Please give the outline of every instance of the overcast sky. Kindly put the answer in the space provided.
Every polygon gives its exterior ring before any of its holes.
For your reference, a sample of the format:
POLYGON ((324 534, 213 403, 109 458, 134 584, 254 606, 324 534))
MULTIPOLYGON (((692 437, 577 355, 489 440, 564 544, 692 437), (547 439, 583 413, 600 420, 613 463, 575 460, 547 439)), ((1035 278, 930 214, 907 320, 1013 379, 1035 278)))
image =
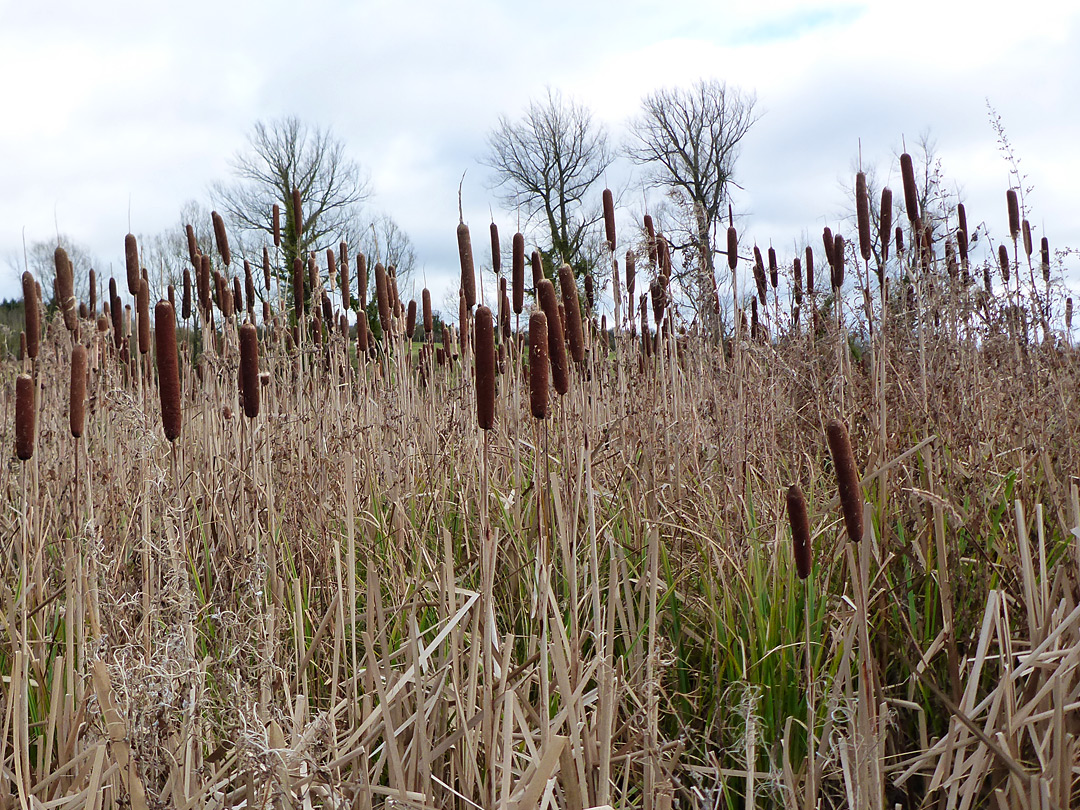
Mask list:
MULTIPOLYGON (((969 217, 1000 237, 1007 226, 1005 194, 1010 178, 987 115, 987 100, 998 110, 1032 191, 1027 198, 1036 239, 1046 234, 1052 247, 1080 246, 1080 148, 1080 13, 1075 2, 892 3, 712 2, 484 2, 480 0, 388 2, 116 2, 0 2, 0 178, 0 298, 20 296, 16 268, 24 243, 53 238, 58 229, 87 247, 105 273, 121 274, 125 233, 152 234, 177 223, 181 204, 193 198, 208 202, 210 184, 229 177, 229 158, 242 147, 254 121, 292 114, 333 131, 371 175, 374 207, 391 215, 410 236, 437 307, 457 284, 457 185, 464 171, 465 212, 481 264, 490 264, 486 238, 490 206, 507 247, 517 219, 499 207, 489 172, 480 165, 487 135, 502 113, 514 117, 550 86, 590 107, 617 146, 644 93, 714 77, 755 93, 760 119, 748 136, 736 170, 740 242, 774 243, 785 257, 843 215, 861 140, 862 160, 902 198, 896 155, 928 131, 935 140, 948 185, 966 200, 969 217)), ((642 194, 631 190, 617 214, 621 234, 637 223, 642 194)), ((611 169, 613 187, 634 175, 626 166, 611 169)), ((1080 259, 1066 265, 1080 281, 1080 259)))

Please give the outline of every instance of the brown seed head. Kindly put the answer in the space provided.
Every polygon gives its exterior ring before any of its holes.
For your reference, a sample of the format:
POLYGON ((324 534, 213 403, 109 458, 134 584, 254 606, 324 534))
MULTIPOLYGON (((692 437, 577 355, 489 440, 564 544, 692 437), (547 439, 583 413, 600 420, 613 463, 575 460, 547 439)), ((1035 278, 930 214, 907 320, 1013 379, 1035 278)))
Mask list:
POLYGON ((29 271, 25 271, 22 275, 22 280, 24 300, 24 329, 27 343, 25 356, 34 359, 38 358, 40 343, 40 307, 35 279, 29 271))
POLYGON ((869 261, 871 254, 870 221, 869 202, 865 172, 859 171, 856 178, 856 199, 860 254, 865 261, 869 261))
POLYGON ((906 151, 901 156, 900 161, 905 201, 905 206, 909 221, 914 222, 920 218, 918 195, 912 158, 906 151))
POLYGON ((304 268, 302 259, 295 256, 293 264, 293 285, 294 307, 295 316, 298 323, 302 320, 304 308, 304 268))
POLYGON ((538 286, 538 296, 541 308, 547 318, 548 350, 555 390, 561 397, 569 391, 569 379, 566 347, 559 310, 559 303, 553 283, 547 279, 542 279, 538 286))
POLYGON ((548 416, 549 386, 549 342, 546 316, 541 310, 535 310, 530 317, 529 330, 530 405, 532 414, 536 419, 544 419, 548 416))
POLYGON ((271 268, 268 248, 264 245, 262 253, 262 257, 264 280, 264 287, 266 292, 269 292, 271 287, 271 268))
POLYGON ((251 318, 254 319, 254 308, 256 292, 254 279, 252 269, 249 262, 245 259, 244 261, 245 277, 245 294, 246 308, 251 318))
POLYGON ((257 417, 260 409, 260 394, 258 348, 258 335, 254 323, 244 323, 240 328, 239 338, 240 344, 240 368, 241 392, 243 400, 244 412, 248 418, 253 419, 257 417))
POLYGON ((1022 220, 1022 240, 1026 256, 1030 258, 1033 250, 1031 231, 1029 222, 1026 218, 1022 220))
POLYGON ((838 290, 842 288, 844 280, 846 247, 845 241, 842 235, 836 234, 834 240, 832 281, 834 289, 838 290))
POLYGON ((775 249, 771 246, 768 250, 768 256, 770 280, 771 285, 774 290, 778 287, 778 264, 775 249))
POLYGON ((632 311, 633 297, 635 292, 636 278, 636 255, 632 250, 628 250, 625 257, 625 279, 627 290, 627 294, 630 300, 631 307, 631 319, 632 317, 632 311))
POLYGON ((417 306, 415 300, 410 300, 408 306, 406 321, 406 338, 411 341, 415 332, 417 310, 417 306))
POLYGON ((1050 277, 1050 253, 1047 237, 1042 237, 1040 245, 1041 267, 1045 283, 1049 285, 1050 277))
POLYGON ((71 361, 71 369, 69 395, 69 427, 71 434, 74 438, 80 438, 83 433, 85 422, 85 410, 88 358, 86 347, 81 344, 77 344, 72 348, 71 361))
POLYGON ((727 228, 727 258, 730 271, 736 271, 738 260, 737 248, 738 250, 738 243, 737 232, 733 225, 727 228))
POLYGON ((859 476, 846 426, 837 419, 831 419, 827 425, 827 438, 837 478, 839 496, 849 538, 856 544, 862 540, 863 514, 863 499, 859 476))
POLYGON ((233 278, 232 302, 233 306, 233 311, 237 314, 241 313, 244 308, 244 304, 243 291, 239 276, 233 278))
POLYGON ((125 259, 129 294, 133 296, 137 295, 139 282, 141 276, 140 271, 137 243, 135 235, 129 233, 125 237, 125 259))
POLYGON ((155 306, 155 338, 160 398, 163 428, 167 439, 172 443, 179 437, 181 430, 181 397, 176 334, 176 323, 174 310, 167 301, 161 300, 155 306))
POLYGON ((1018 236, 1021 229, 1021 224, 1017 192, 1010 188, 1007 192, 1007 203, 1010 233, 1014 241, 1018 236))
POLYGON ((501 274, 501 248, 498 231, 496 223, 492 222, 490 226, 491 251, 492 255, 492 268, 497 277, 501 274))
POLYGON ((200 253, 197 242, 195 233, 193 228, 189 223, 185 227, 185 231, 189 253, 189 259, 193 267, 197 269, 199 265, 199 258, 200 253))
POLYGON ((602 202, 605 227, 605 233, 609 250, 614 252, 616 247, 616 235, 614 205, 612 193, 610 189, 604 188, 602 195, 602 202))
POLYGON ((300 191, 296 188, 292 188, 292 210, 296 237, 298 242, 303 233, 304 227, 302 208, 302 199, 300 191))
POLYGON ((358 358, 362 358, 366 353, 369 347, 367 317, 365 312, 361 310, 358 314, 357 319, 357 348, 358 358))
POLYGON ((564 309, 567 320, 567 331, 573 361, 580 366, 584 361, 584 346, 579 295, 574 277, 573 271, 569 265, 564 263, 559 270, 559 277, 564 309))
POLYGON ((386 272, 382 263, 377 263, 375 267, 376 289, 376 296, 380 325, 384 335, 384 340, 388 340, 390 336, 391 320, 391 307, 390 294, 386 272))
POLYGON ((525 250, 524 236, 520 233, 515 233, 512 243, 512 274, 511 281, 514 313, 518 315, 522 313, 524 302, 524 272, 525 250))
POLYGON ((475 273, 470 233, 467 225, 461 221, 456 229, 461 275, 461 283, 460 288, 464 294, 467 308, 471 311, 476 302, 475 273))
POLYGON ((54 259, 56 274, 56 291, 66 328, 73 333, 77 327, 77 306, 74 295, 73 265, 63 247, 58 246, 54 252, 54 259))
POLYGON ((368 300, 367 296, 368 286, 368 270, 366 258, 363 253, 357 253, 357 267, 358 294, 360 301, 360 310, 366 310, 368 300))
POLYGON ((183 276, 182 316, 185 321, 191 317, 192 301, 192 279, 190 270, 185 268, 183 276))
POLYGON ((1010 262, 1008 250, 1004 244, 1000 244, 998 251, 999 265, 1002 276, 1005 283, 1008 283, 1010 278, 1010 262))
POLYGON ((495 419, 495 353, 493 320, 491 310, 485 306, 479 306, 475 314, 475 327, 476 410, 478 426, 484 430, 493 430, 495 419))
POLYGON ((797 573, 800 579, 806 579, 811 571, 811 538, 806 501, 802 491, 798 485, 792 483, 787 493, 787 508, 793 541, 793 550, 797 573))
POLYGON ((228 267, 231 262, 231 255, 229 247, 227 235, 223 219, 217 211, 212 211, 211 213, 216 246, 224 264, 228 267))
POLYGON ((805 249, 806 290, 808 295, 813 295, 814 291, 814 255, 811 246, 807 245, 805 249))
POLYGON ((834 263, 835 238, 830 228, 827 225, 823 230, 822 239, 828 266, 832 267, 834 263))
POLYGON ((31 376, 27 374, 19 374, 16 383, 15 434, 15 449, 17 458, 22 461, 26 461, 32 458, 34 452, 36 415, 34 382, 31 376))
POLYGON ((201 255, 198 273, 196 279, 199 302, 199 307, 204 320, 209 320, 212 306, 211 293, 211 279, 210 260, 209 256, 201 255))
POLYGON ((433 320, 430 291, 425 287, 422 292, 422 310, 424 330, 426 335, 430 336, 433 330, 433 320))
POLYGON ((140 285, 136 301, 137 305, 138 337, 139 350, 140 354, 145 354, 149 351, 150 345, 149 296, 148 282, 144 279, 140 279, 140 285))
POLYGON ((545 278, 542 257, 539 251, 533 251, 531 255, 531 264, 533 283, 534 295, 538 289, 540 282, 545 278))
POLYGON ((892 190, 886 186, 882 191, 879 216, 879 240, 881 247, 883 262, 888 260, 890 236, 892 228, 892 190))

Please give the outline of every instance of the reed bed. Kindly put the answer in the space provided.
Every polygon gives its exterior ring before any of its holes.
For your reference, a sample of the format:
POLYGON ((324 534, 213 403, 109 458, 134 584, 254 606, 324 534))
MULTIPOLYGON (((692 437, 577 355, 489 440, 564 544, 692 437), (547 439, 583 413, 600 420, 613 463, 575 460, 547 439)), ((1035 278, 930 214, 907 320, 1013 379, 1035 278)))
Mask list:
MULTIPOLYGON (((1054 312, 1054 287, 1023 275, 1004 247, 984 263, 991 289, 964 282, 929 243, 909 161, 902 165, 910 232, 871 289, 870 264, 890 242, 891 216, 873 228, 861 178, 857 250, 826 228, 823 237, 834 289, 814 291, 812 250, 787 264, 769 249, 770 307, 761 252, 747 269, 733 227, 727 233, 729 269, 762 296, 754 327, 713 342, 679 312, 662 234, 625 258, 628 317, 600 335, 568 266, 559 271, 560 296, 533 253, 538 305, 525 308, 525 239, 512 240, 512 308, 529 322, 511 327, 505 288, 498 318, 475 297, 469 229, 459 222, 462 321, 435 346, 429 291, 422 295, 423 348, 410 350, 418 307, 397 301, 393 271, 375 264, 380 340, 360 312, 354 333, 344 332, 320 280, 338 260, 342 304, 352 306, 346 246, 309 280, 302 258, 284 268, 277 244, 264 255, 265 291, 230 273, 226 222, 214 216, 217 258, 192 251, 180 318, 167 299, 155 305, 152 341, 147 288, 133 236, 125 242, 140 352, 131 347, 115 280, 110 280, 110 319, 66 321, 74 307, 45 318, 33 280, 26 277, 26 356, 5 362, 1 528, 10 540, 0 579, 6 643, 0 649, 0 807, 414 807, 418 808, 1075 807, 1080 799, 1080 420, 1080 358, 1054 312), (654 330, 643 298, 634 319, 635 275, 653 290, 654 330), (216 321, 209 290, 212 272, 220 278, 216 321), (255 324, 253 291, 269 316, 255 324)), ((605 197, 605 237, 613 257, 616 209, 605 197)), ((1018 239, 1021 219, 1008 197, 1008 238, 1018 239)), ((366 257, 354 255, 361 300, 366 299, 366 257)))

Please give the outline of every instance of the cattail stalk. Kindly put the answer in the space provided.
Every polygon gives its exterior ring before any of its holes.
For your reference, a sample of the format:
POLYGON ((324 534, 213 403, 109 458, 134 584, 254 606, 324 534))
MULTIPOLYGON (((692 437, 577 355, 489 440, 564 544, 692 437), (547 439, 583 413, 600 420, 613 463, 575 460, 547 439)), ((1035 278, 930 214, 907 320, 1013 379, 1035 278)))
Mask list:
POLYGON ((433 320, 430 291, 425 287, 422 292, 422 313, 424 330, 429 342, 433 331, 433 320))
POLYGON ((605 226, 605 232, 608 248, 613 253, 616 248, 616 235, 614 205, 611 189, 605 188, 602 194, 603 213, 605 226))
POLYGON ((900 160, 906 210, 909 220, 913 223, 920 218, 918 194, 915 178, 913 163, 911 156, 906 152, 901 155, 900 160))
POLYGON ((460 288, 464 294, 466 306, 470 311, 476 303, 475 273, 470 233, 467 224, 460 222, 456 229, 461 275, 461 283, 460 288))
POLYGON ((63 247, 58 246, 54 252, 54 259, 56 274, 56 290, 65 325, 70 332, 74 332, 77 327, 77 308, 74 293, 73 265, 63 247))
POLYGON ((870 218, 866 176, 861 170, 856 177, 856 201, 860 254, 864 261, 869 261, 871 253, 870 218))
POLYGON ((139 352, 144 355, 150 350, 150 332, 149 309, 149 290, 147 280, 141 278, 137 298, 137 319, 139 352))
POLYGON ((1010 188, 1007 192, 1007 204, 1010 234, 1015 241, 1021 231, 1021 224, 1018 200, 1017 194, 1015 190, 1010 188))
POLYGON ((796 484, 792 484, 787 493, 787 508, 793 541, 793 549, 798 577, 804 580, 808 577, 811 571, 811 538, 806 501, 801 488, 796 484))

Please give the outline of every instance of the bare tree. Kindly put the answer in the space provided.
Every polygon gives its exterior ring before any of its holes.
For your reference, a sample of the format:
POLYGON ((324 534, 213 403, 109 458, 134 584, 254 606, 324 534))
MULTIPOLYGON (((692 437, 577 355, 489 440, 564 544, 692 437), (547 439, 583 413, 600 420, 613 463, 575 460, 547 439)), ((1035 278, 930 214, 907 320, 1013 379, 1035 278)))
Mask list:
MULTIPOLYGON (((368 258, 369 266, 373 268, 375 262, 381 262, 387 267, 394 266, 400 294, 406 296, 416 264, 415 251, 411 240, 407 233, 401 229, 392 217, 385 213, 380 213, 371 220, 367 227, 359 236, 359 248, 368 258)), ((369 286, 374 289, 374 272, 369 270, 369 286)))
POLYGON ((85 246, 75 242, 65 234, 60 234, 55 238, 32 242, 27 246, 25 255, 13 255, 8 257, 8 265, 19 274, 25 269, 29 270, 41 286, 42 297, 48 306, 52 306, 55 298, 55 280, 56 276, 55 251, 58 246, 64 248, 72 264, 75 295, 78 302, 87 302, 89 297, 89 272, 91 268, 97 268, 99 291, 101 283, 100 274, 100 265, 85 246))
POLYGON ((719 335, 719 325, 713 303, 714 283, 714 230, 722 217, 742 140, 758 118, 754 111, 756 97, 717 80, 699 80, 690 88, 660 89, 643 98, 641 114, 630 122, 631 137, 624 149, 633 161, 651 168, 648 182, 673 194, 691 218, 687 228, 692 237, 692 245, 700 270, 696 305, 699 312, 705 315, 709 333, 714 336, 719 335))
POLYGON ((570 100, 564 100, 558 91, 549 89, 545 99, 531 102, 520 120, 512 121, 503 115, 488 138, 488 150, 482 162, 495 171, 495 188, 502 189, 502 199, 510 208, 522 208, 530 222, 541 223, 547 238, 544 247, 550 260, 568 262, 579 277, 595 264, 598 253, 590 248, 588 233, 603 218, 599 204, 589 204, 588 193, 615 159, 604 129, 594 121, 589 108, 570 100))
POLYGON ((297 117, 292 116, 267 122, 257 121, 249 137, 248 149, 235 155, 232 166, 236 179, 230 184, 215 184, 214 194, 234 225, 242 230, 273 234, 272 205, 280 205, 283 272, 290 268, 294 257, 336 246, 354 228, 359 207, 371 194, 368 178, 359 165, 347 157, 344 143, 326 129, 310 125, 297 117), (299 190, 301 201, 301 221, 298 229, 292 203, 293 188, 299 190))

